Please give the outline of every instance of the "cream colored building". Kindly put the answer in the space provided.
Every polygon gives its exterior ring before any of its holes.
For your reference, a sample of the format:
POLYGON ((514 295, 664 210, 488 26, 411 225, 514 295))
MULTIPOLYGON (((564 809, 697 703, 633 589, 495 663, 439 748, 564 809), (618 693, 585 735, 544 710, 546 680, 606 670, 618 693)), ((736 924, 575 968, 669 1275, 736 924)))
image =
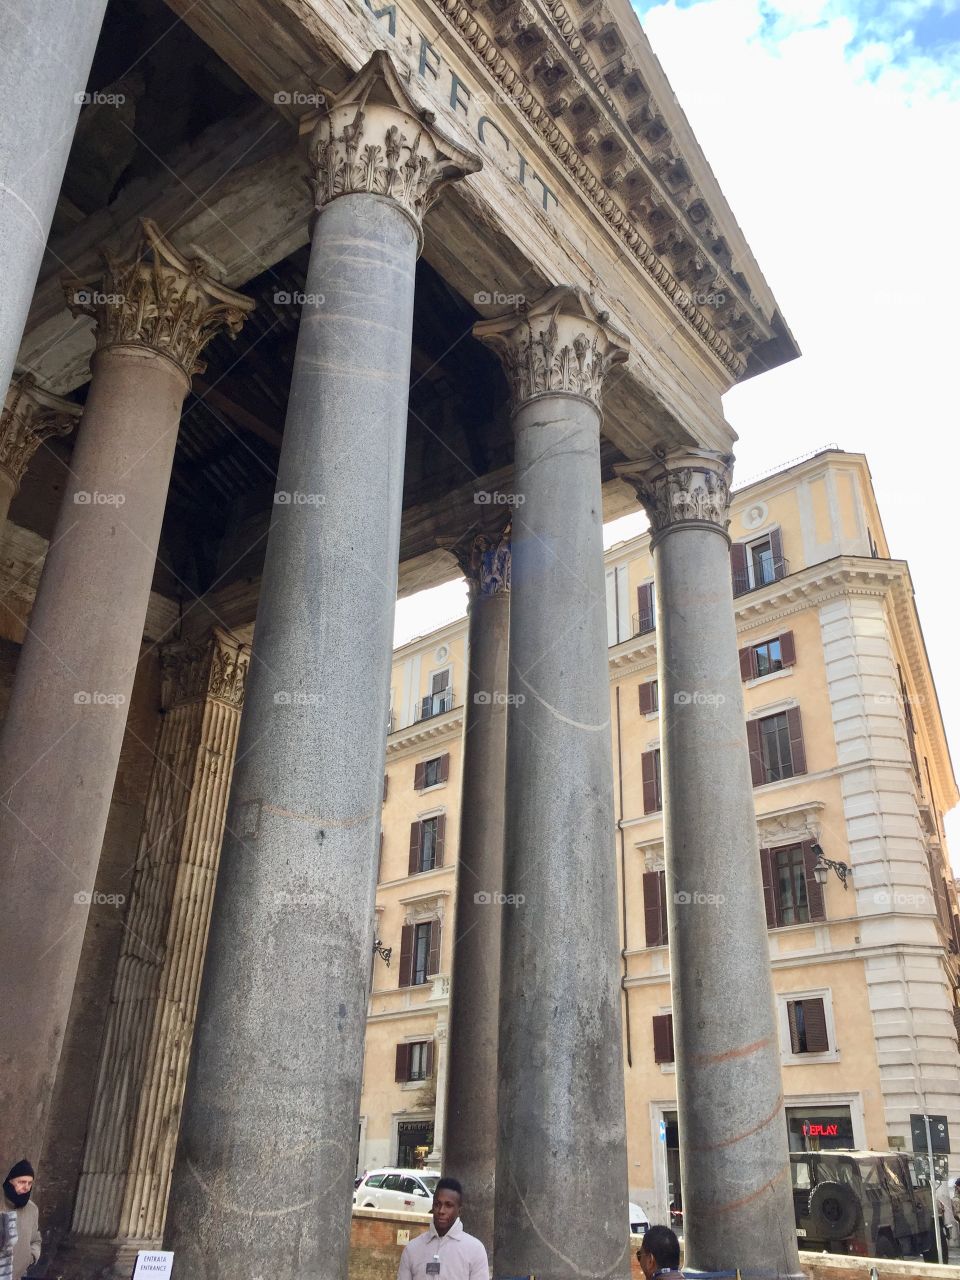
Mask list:
MULTIPOLYGON (((831 449, 748 485, 734 495, 731 563, 754 778, 758 855, 762 860, 791 1149, 815 1146, 910 1147, 910 1113, 944 1113, 960 1138, 960 916, 942 821, 959 797, 906 562, 890 558, 865 456, 831 449), (832 863, 822 888, 813 870, 820 851, 832 863)), ((467 626, 462 619, 398 648, 394 660, 376 933, 392 960, 375 955, 369 1008, 358 1171, 424 1156, 434 1143, 434 1098, 445 1086, 445 1042, 452 953, 467 626)), ((656 699, 656 624, 648 534, 606 552, 611 709, 622 903, 625 1069, 631 1195, 662 1221, 677 1189, 678 1165, 658 766, 661 712, 656 699)), ((736 1121, 718 1116, 718 1130, 736 1121)))

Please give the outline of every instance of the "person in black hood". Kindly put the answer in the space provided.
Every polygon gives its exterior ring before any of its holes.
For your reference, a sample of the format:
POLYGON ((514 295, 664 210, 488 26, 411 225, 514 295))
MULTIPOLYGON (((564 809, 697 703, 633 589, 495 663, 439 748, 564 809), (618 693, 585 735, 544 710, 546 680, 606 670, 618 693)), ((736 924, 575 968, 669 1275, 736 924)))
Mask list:
POLYGON ((31 1199, 34 1181, 34 1171, 30 1162, 23 1158, 12 1167, 2 1185, 3 1197, 0 1207, 5 1212, 15 1211, 17 1220, 17 1241, 14 1248, 12 1276, 14 1280, 20 1280, 27 1268, 39 1259, 41 1252, 41 1236, 39 1230, 39 1214, 37 1204, 31 1199))

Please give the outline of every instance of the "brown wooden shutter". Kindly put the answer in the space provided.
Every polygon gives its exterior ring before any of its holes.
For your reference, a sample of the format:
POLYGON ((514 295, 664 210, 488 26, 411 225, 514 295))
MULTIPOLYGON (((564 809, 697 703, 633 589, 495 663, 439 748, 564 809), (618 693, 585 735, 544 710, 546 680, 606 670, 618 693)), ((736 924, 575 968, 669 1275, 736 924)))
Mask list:
POLYGON ((817 881, 813 869, 817 861, 817 855, 813 853, 811 841, 803 841, 802 845, 808 906, 811 921, 826 919, 823 890, 817 881))
POLYGON ((750 758, 751 773, 753 786, 762 785, 766 780, 766 773, 763 760, 762 749, 760 720, 754 719, 746 722, 747 739, 750 758))
POLYGON ((423 789, 425 780, 425 762, 420 762, 415 765, 415 771, 414 788, 419 791, 423 789))
POLYGON ((655 681, 648 681, 640 684, 639 689, 639 705, 640 713, 644 715, 654 712, 654 695, 655 681))
POLYGON ((807 771, 800 713, 799 707, 790 707, 786 711, 791 754, 791 759, 794 775, 803 774, 807 771))
POLYGON ((425 1077, 428 1081, 432 1077, 434 1058, 434 1040, 432 1039, 426 1042, 426 1052, 425 1056, 426 1060, 424 1065, 425 1077))
POLYGON ((401 944, 399 966, 399 986, 403 987, 412 985, 413 971, 413 961, 414 925, 406 924, 402 927, 401 936, 401 944))
POLYGON ((806 1037, 806 1049, 808 1053, 821 1053, 828 1052, 830 1047, 828 1040, 824 1005, 821 997, 802 1000, 805 1033, 806 1037))
POLYGON ((779 899, 777 890, 776 869, 774 854, 769 848, 760 849, 761 873, 767 929, 777 927, 778 923, 778 903, 779 899))
POLYGON ((422 841, 422 824, 418 821, 411 823, 410 837, 408 871, 409 875, 417 874, 420 869, 420 865, 422 841))
POLYGON ((934 851, 928 846, 926 852, 931 883, 939 920, 949 937, 951 930, 951 914, 945 880, 939 867, 939 859, 934 851))
POLYGON ((441 928, 439 920, 433 920, 430 924, 430 938, 427 971, 428 976, 438 973, 440 965, 440 954, 441 928))
POLYGON ((439 772, 439 782, 447 782, 449 775, 449 769, 450 753, 445 753, 440 757, 439 772))
POLYGON ((781 659, 783 667, 795 665, 796 661, 796 653, 793 631, 789 631, 781 634, 779 638, 781 651, 781 659))
POLYGON ((758 675, 756 663, 756 652, 754 647, 748 646, 739 650, 739 657, 741 680, 746 681, 754 678, 758 675))
POLYGON ((672 1013, 662 1015, 654 1015, 652 1019, 653 1027, 654 1056, 656 1063, 671 1063, 675 1061, 672 1021, 672 1013))
POLYGON ((383 788, 382 800, 385 804, 388 794, 389 775, 385 773, 384 777, 383 788))
POLYGON ((449 685, 449 668, 432 676, 432 692, 435 694, 445 691, 449 685))
POLYGON ((638 632, 643 633, 649 631, 653 628, 654 594, 653 584, 647 583, 638 587, 638 632))
POLYGON ((644 904, 645 944, 649 947, 665 945, 668 939, 665 885, 665 872, 661 871, 645 872, 642 879, 644 904))
POLYGON ((797 1005, 803 1002, 789 1001, 787 1003, 788 1018, 791 1042, 791 1053, 796 1054, 801 1053, 796 1011, 797 1005))
POLYGON ((773 564, 774 580, 779 579, 785 576, 786 568, 783 559, 782 536, 779 528, 775 528, 771 532, 769 536, 773 564))
POLYGON ((731 563, 731 570, 734 595, 743 593, 747 588, 748 583, 747 572, 747 552, 745 544, 739 543, 733 543, 730 551, 731 563))
POLYGON ((410 1078, 410 1058, 411 1044, 407 1044, 401 1043, 396 1045, 396 1058, 395 1081, 400 1082, 407 1082, 410 1078))
POLYGON ((384 838, 384 834, 381 829, 379 840, 379 846, 377 870, 377 883, 380 883, 382 876, 382 865, 384 838))
POLYGON ((445 834, 445 814, 439 814, 436 821, 435 852, 434 867, 442 867, 444 860, 445 834))
POLYGON ((657 800, 657 764, 656 751, 648 751, 641 754, 642 785, 644 813, 656 812, 659 807, 657 800))

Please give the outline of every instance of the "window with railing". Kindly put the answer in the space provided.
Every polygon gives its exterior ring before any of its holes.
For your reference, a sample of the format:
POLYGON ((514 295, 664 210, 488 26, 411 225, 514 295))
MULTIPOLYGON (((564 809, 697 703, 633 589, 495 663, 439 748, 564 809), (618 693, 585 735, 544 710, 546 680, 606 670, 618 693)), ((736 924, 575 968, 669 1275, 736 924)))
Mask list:
POLYGON ((450 710, 453 705, 453 691, 450 685, 450 670, 446 669, 431 676, 431 692, 421 699, 419 720, 426 720, 450 710))
POLYGON ((772 529, 769 534, 748 543, 735 543, 731 549, 731 563, 734 595, 738 596, 765 586, 786 576, 789 571, 789 566, 783 555, 782 541, 780 529, 772 529))

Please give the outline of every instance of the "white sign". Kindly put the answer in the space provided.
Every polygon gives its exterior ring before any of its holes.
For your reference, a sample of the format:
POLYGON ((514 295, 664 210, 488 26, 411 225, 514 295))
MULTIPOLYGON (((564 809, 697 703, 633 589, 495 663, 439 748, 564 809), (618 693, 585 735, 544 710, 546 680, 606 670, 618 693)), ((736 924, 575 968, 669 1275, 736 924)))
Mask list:
POLYGON ((138 1251, 137 1258, 132 1280, 170 1280, 174 1256, 174 1251, 138 1251))

